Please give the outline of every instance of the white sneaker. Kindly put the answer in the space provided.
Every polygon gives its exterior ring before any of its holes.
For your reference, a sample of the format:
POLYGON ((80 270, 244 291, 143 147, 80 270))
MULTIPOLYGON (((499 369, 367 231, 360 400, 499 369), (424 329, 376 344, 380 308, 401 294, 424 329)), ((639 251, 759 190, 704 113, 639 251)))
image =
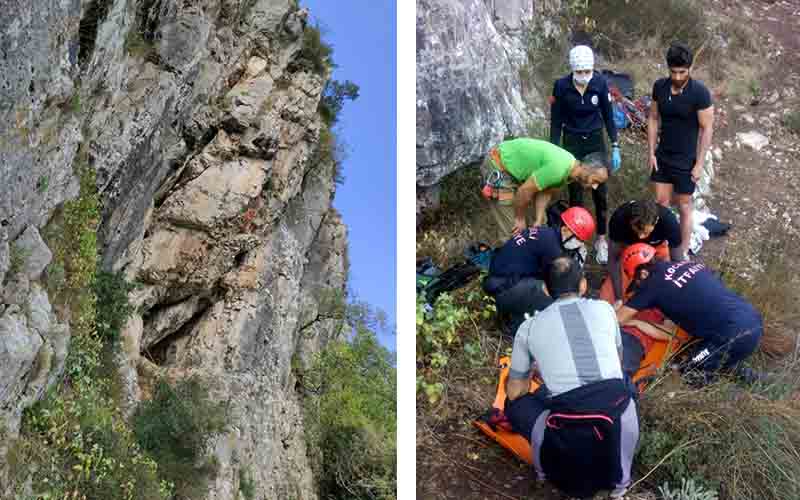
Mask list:
POLYGON ((604 265, 607 264, 608 258, 608 246, 606 238, 598 238, 594 244, 595 258, 598 264, 604 265))

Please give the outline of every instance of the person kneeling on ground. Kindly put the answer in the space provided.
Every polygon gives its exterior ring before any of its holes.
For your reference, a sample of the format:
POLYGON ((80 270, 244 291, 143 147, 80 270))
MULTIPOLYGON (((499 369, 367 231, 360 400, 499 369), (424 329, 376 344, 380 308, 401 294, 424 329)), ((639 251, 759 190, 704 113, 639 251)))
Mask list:
POLYGON ((595 221, 587 210, 581 207, 572 207, 561 214, 562 225, 560 229, 545 226, 529 228, 515 235, 496 251, 492 259, 488 274, 483 283, 484 292, 495 298, 498 313, 511 315, 511 336, 515 333, 520 324, 524 321, 526 313, 532 314, 543 309, 551 304, 553 300, 543 291, 543 280, 545 272, 554 259, 558 257, 566 250, 571 250, 590 240, 595 230, 595 221))
POLYGON ((639 434, 638 415, 630 386, 624 382, 620 359, 621 335, 612 307, 607 302, 582 298, 588 286, 577 263, 567 257, 559 257, 553 261, 545 279, 548 292, 555 300, 551 305, 523 324, 516 335, 506 390, 508 399, 504 411, 514 431, 528 438, 532 442, 534 467, 540 480, 548 479, 566 494, 578 497, 588 497, 603 489, 612 489, 612 498, 621 498, 630 483, 630 470, 639 434), (531 368, 534 362, 544 383, 536 392, 530 393, 531 368))
POLYGON ((713 381, 718 370, 730 371, 745 382, 754 382, 759 375, 740 363, 755 351, 763 331, 763 321, 759 312, 747 301, 726 287, 704 264, 687 261, 672 263, 654 260, 656 250, 648 245, 640 243, 627 248, 622 257, 623 270, 632 280, 633 297, 617 310, 617 317, 621 325, 629 324, 634 315, 641 310, 656 307, 690 335, 702 340, 689 355, 689 362, 682 367, 682 371, 689 374, 689 379, 694 381, 696 377, 690 374, 700 372, 699 385, 713 381))
POLYGON ((529 226, 527 214, 532 201, 534 206, 533 226, 546 225, 546 208, 552 196, 570 182, 579 182, 583 187, 595 189, 608 180, 608 168, 600 163, 580 162, 568 151, 547 141, 528 138, 518 138, 506 141, 491 149, 480 170, 485 183, 481 192, 489 202, 496 221, 497 240, 503 241, 511 235, 524 230, 529 226))
POLYGON ((600 297, 618 306, 622 304, 624 293, 630 282, 621 271, 620 257, 625 248, 636 243, 646 243, 656 248, 656 259, 679 261, 682 259, 680 226, 677 218, 670 209, 659 205, 653 200, 644 199, 626 203, 615 210, 610 220, 609 227, 611 243, 609 250, 609 279, 601 285, 600 297))

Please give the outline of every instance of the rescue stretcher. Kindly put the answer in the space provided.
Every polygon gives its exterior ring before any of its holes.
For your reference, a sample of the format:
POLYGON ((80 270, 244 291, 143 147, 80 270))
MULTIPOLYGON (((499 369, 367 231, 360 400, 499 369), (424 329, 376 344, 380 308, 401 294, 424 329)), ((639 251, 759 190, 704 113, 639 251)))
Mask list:
MULTIPOLYGON (((492 408, 485 414, 474 421, 473 425, 512 453, 521 460, 532 465, 532 450, 530 442, 523 436, 512 431, 508 426, 490 424, 490 416, 498 410, 503 411, 506 398, 505 387, 509 372, 511 361, 510 357, 504 356, 499 361, 500 372, 496 395, 492 408)), ((683 329, 678 329, 676 336, 669 341, 655 341, 643 357, 638 369, 632 378, 641 393, 661 368, 668 362, 672 355, 680 351, 692 339, 683 329)), ((532 380, 530 392, 534 392, 541 385, 540 381, 532 380)))

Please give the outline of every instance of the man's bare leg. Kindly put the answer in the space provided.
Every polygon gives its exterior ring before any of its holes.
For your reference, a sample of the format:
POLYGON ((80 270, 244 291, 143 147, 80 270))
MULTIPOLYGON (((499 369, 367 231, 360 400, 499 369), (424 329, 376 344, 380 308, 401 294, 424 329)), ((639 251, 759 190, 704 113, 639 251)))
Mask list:
POLYGON ((680 215, 680 224, 682 241, 680 247, 680 252, 682 256, 686 256, 690 243, 693 226, 693 202, 691 194, 676 194, 676 199, 680 215))
POLYGON ((673 185, 668 183, 651 182, 656 200, 656 203, 665 207, 669 208, 672 196, 673 190, 673 185))

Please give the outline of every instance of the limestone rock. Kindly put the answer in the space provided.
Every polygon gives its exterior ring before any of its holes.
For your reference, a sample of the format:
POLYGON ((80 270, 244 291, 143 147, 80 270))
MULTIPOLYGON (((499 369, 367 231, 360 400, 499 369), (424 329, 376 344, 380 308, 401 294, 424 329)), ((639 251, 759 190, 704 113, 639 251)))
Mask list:
POLYGON ((146 350, 152 347, 166 337, 176 332, 197 313, 205 307, 206 301, 195 295, 184 301, 174 305, 168 306, 153 313, 147 322, 147 327, 145 330, 143 324, 140 328, 144 333, 141 340, 140 346, 140 350, 146 350))
MULTIPOLYGON (((231 500, 239 497, 239 471, 245 467, 253 473, 256 498, 317 498, 304 435, 302 406, 295 393, 291 361, 300 348, 307 357, 340 332, 335 321, 320 319, 303 329, 325 302, 315 287, 344 291, 346 271, 346 230, 331 205, 334 190, 333 165, 315 159, 322 122, 317 110, 327 75, 312 71, 302 48, 308 13, 291 0, 108 1, 108 13, 89 28, 97 32, 91 47, 79 19, 89 1, 31 0, 21 14, 0 19, 8 57, 0 60, 0 75, 6 90, 0 100, 0 271, 4 275, 8 241, 33 242, 38 254, 28 270, 6 283, 0 306, 0 385, 3 411, 14 429, 23 408, 33 403, 60 372, 69 347, 69 329, 58 323, 37 279, 49 259, 36 230, 49 220, 55 207, 78 195, 77 171, 93 168, 103 208, 98 236, 102 266, 143 284, 128 297, 137 310, 122 330, 122 346, 115 359, 122 384, 122 409, 128 416, 156 376, 167 374, 176 378, 194 373, 215 381, 214 397, 233 404, 229 432, 209 444, 220 466, 205 498, 231 500), (159 348, 158 365, 140 353, 159 348)), ((495 46, 512 52, 514 61, 520 60, 512 34, 519 34, 532 8, 517 1, 493 8, 502 24, 495 46)), ((515 94, 503 111, 508 116, 524 96, 515 94)), ((494 89, 517 78, 510 72, 494 89)), ((496 68, 512 68, 498 56, 496 68)))
POLYGON ((7 230, 9 239, 14 240, 28 226, 42 227, 54 208, 77 194, 78 183, 70 167, 81 138, 78 114, 74 112, 79 92, 73 83, 78 69, 77 38, 80 16, 80 3, 58 0, 32 0, 24 3, 3 2, 5 13, 0 21, 4 57, 0 58, 0 86, 3 90, 0 100, 0 224, 7 230))
MULTIPOLYGON (((524 135, 530 123, 545 116, 536 108, 543 108, 544 102, 535 87, 520 79, 520 69, 527 61, 526 30, 531 27, 539 14, 534 7, 536 3, 517 0, 502 2, 479 0, 419 0, 417 4, 417 72, 416 135, 417 151, 417 184, 424 187, 436 184, 446 175, 465 165, 479 161, 491 147, 509 135, 524 135)), ((531 36, 543 36, 540 31, 531 36)))
POLYGON ((5 238, 5 232, 0 228, 0 285, 1 287, 6 275, 10 265, 10 250, 8 242, 5 238))
POLYGON ((0 320, 0 367, 0 410, 0 416, 4 417, 7 426, 12 436, 16 434, 22 409, 20 405, 23 394, 28 381, 26 376, 32 369, 44 339, 37 333, 29 330, 27 320, 19 308, 15 306, 8 307, 0 320))
POLYGON ((261 160, 242 158, 236 160, 214 165, 174 193, 164 204, 158 214, 175 224, 212 230, 216 227, 233 223, 240 218, 251 202, 260 194, 268 172, 266 164, 261 160))
POLYGON ((760 151, 761 149, 769 144, 769 139, 761 133, 754 131, 736 134, 737 140, 741 142, 745 146, 755 151, 760 151))
POLYGON ((34 280, 38 279, 41 275, 43 271, 52 259, 52 253, 43 240, 35 227, 29 226, 14 243, 14 250, 22 262, 20 271, 26 275, 29 279, 34 280))

